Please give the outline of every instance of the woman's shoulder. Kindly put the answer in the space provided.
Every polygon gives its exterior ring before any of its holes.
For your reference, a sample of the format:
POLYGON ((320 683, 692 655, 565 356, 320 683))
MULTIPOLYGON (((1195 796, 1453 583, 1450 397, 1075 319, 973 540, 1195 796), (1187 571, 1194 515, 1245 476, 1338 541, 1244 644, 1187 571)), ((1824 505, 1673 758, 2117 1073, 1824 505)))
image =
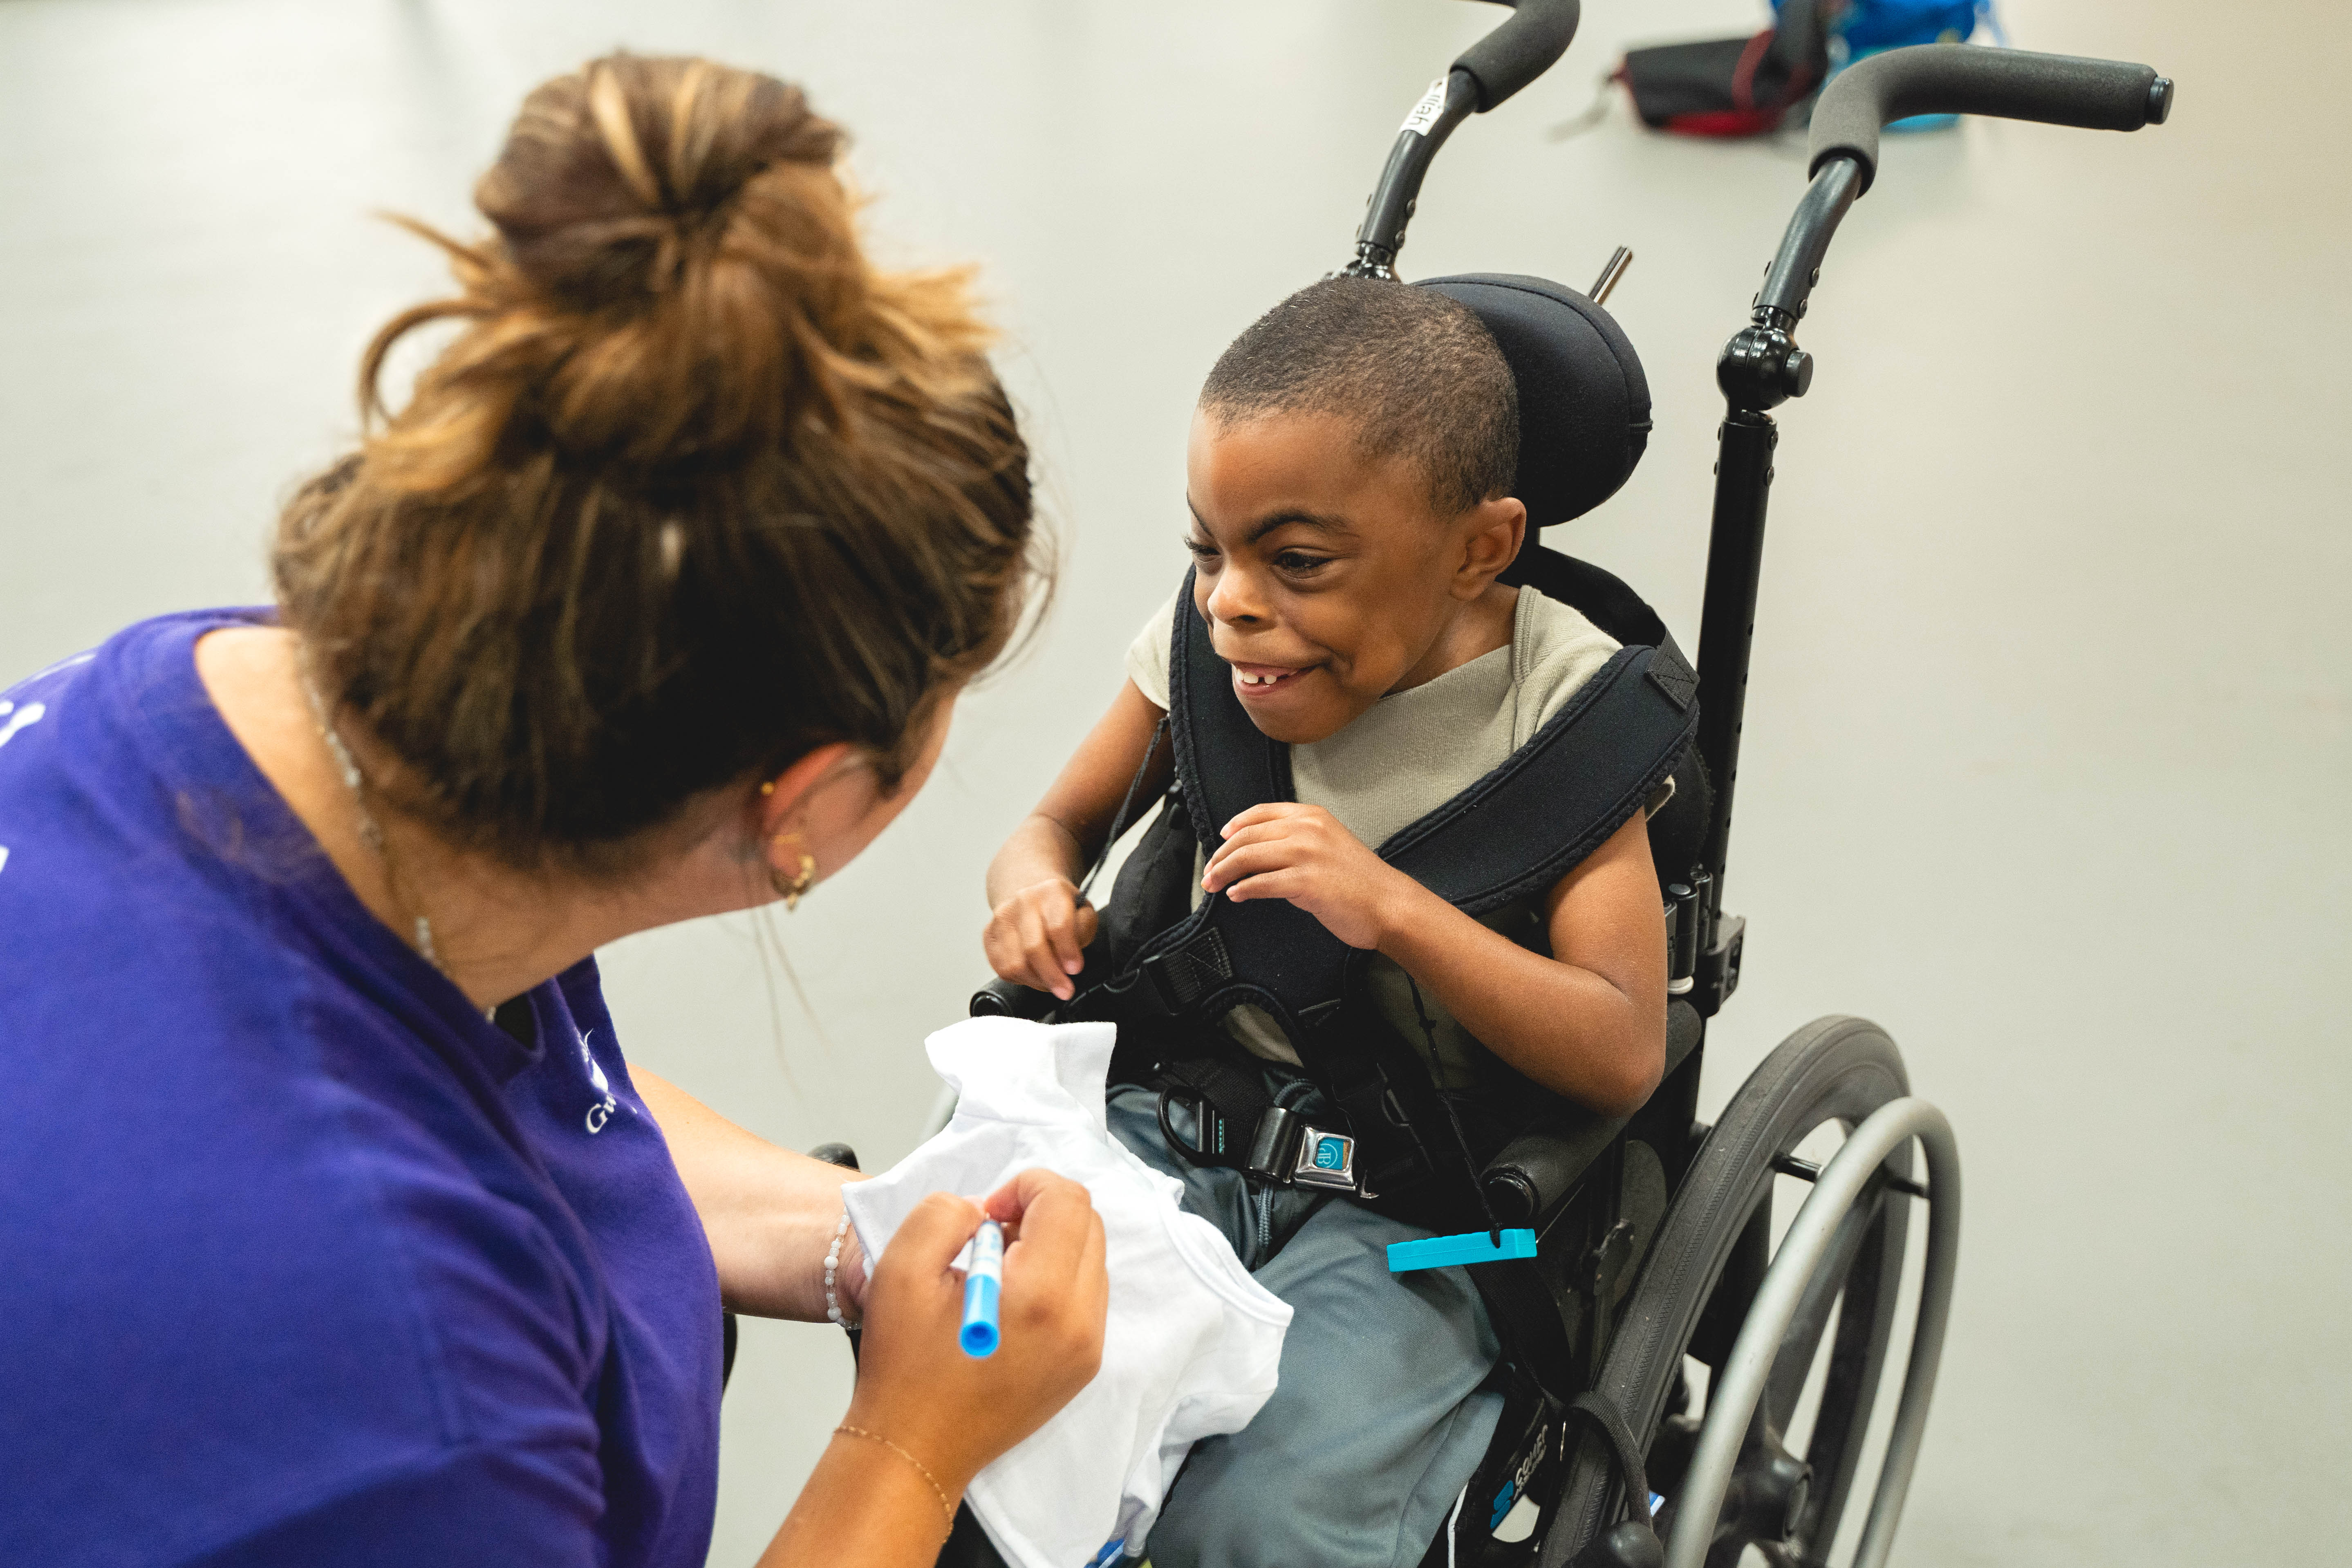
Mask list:
POLYGON ((425 1536, 447 1523, 437 1500, 480 1488, 496 1494, 502 1452, 546 1472, 532 1488, 571 1499, 585 1521, 597 1506, 596 1426, 588 1397, 604 1332, 595 1304, 529 1193, 530 1170, 493 1157, 494 1135, 452 1137, 458 1111, 419 1112, 435 1068, 359 1006, 337 1004, 287 958, 260 946, 234 960, 256 984, 229 988, 186 978, 175 996, 126 984, 127 1007, 69 1027, 62 995, 37 1051, 7 1050, 12 1136, 0 1143, 10 1268, 0 1271, 0 1340, 11 1366, 11 1412, 45 1436, 39 1470, 65 1529, 87 1541, 144 1531, 135 1560, 174 1561, 236 1545, 239 1561, 291 1562, 275 1533, 362 1517, 405 1496, 425 1536), (139 1475, 152 1510, 134 1519, 93 1514, 124 1475, 139 1475))
POLYGON ((233 1314, 289 1314, 349 1328, 398 1308, 438 1318, 451 1303, 530 1318, 538 1333, 559 1319, 583 1367, 595 1352, 597 1298, 560 1226, 568 1214, 511 1121, 495 1064, 475 1061, 409 997, 372 996, 320 958, 226 910, 163 926, 129 927, 120 946, 89 952, 110 980, 56 984, 37 1006, 20 993, 0 998, 0 1033, 16 1038, 0 1057, 12 1079, 12 1140, 0 1158, 0 1184, 16 1194, 11 1234, 57 1255, 56 1280, 125 1303, 152 1289, 184 1301, 209 1298, 233 1314), (74 1259, 107 1256, 122 1268, 86 1272, 74 1259))

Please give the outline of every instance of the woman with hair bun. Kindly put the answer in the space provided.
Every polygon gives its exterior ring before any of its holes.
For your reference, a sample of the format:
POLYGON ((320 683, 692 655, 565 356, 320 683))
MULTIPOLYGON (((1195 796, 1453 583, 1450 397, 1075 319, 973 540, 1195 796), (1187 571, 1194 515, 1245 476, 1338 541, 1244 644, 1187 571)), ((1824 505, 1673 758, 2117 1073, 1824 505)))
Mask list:
POLYGON ((1103 1234, 1080 1187, 1033 1172, 984 1201, 1007 1228, 1001 1352, 976 1362, 957 1349, 956 1256, 982 1206, 937 1196, 900 1230, 869 1281, 842 1218, 841 1171, 767 1145, 625 1061, 599 993, 594 950, 634 931, 807 894, 886 827, 930 773, 959 690, 1004 648, 1037 576, 1026 452, 958 274, 880 272, 863 256, 835 165, 842 137, 787 84, 706 61, 613 57, 534 90, 477 195, 491 236, 446 248, 459 288, 389 322, 364 356, 362 445, 294 496, 274 543, 275 610, 203 610, 142 623, 0 695, 0 1067, 6 1085, 0 1209, 0 1557, 37 1564, 700 1564, 713 1523, 722 1310, 866 1323, 856 1396, 765 1563, 929 1563, 971 1474, 1045 1420, 1094 1375, 1104 1320, 1103 1234), (376 391, 388 351, 428 322, 457 328, 396 411, 376 391))

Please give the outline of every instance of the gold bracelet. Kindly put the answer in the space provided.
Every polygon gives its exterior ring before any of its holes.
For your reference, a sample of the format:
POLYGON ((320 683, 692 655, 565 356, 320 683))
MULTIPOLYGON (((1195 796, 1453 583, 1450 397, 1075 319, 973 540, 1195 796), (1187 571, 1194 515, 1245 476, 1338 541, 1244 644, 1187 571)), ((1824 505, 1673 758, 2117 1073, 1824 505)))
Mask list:
POLYGON ((855 1426, 845 1424, 834 1428, 835 1435, 847 1435, 872 1441, 887 1448, 906 1460, 923 1477, 941 1503, 951 1533, 956 1515, 956 1506, 929 1469, 908 1451, 885 1436, 855 1426))

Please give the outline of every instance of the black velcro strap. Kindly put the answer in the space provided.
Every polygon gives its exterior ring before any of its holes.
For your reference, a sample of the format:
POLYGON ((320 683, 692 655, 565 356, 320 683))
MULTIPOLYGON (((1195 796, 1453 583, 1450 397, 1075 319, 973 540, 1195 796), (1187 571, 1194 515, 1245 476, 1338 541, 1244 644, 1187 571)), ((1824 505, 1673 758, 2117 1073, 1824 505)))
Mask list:
POLYGON ((1214 925, 1204 925, 1184 941, 1152 954, 1142 967, 1171 1014, 1188 1008, 1234 975, 1224 937, 1214 925))
POLYGON ((1518 898, 1548 889, 1632 818, 1667 776, 1696 726, 1696 705, 1675 702, 1666 683, 1645 679, 1664 663, 1669 679, 1685 665, 1668 647, 1620 648, 1531 739, 1497 769, 1380 846, 1381 857, 1466 912, 1481 915, 1518 898))
POLYGON ((1261 1074, 1213 1056, 1166 1064, 1154 1085, 1160 1091, 1159 1115, 1162 1134, 1169 1147, 1187 1162, 1202 1166, 1247 1169, 1256 1131, 1276 1105, 1261 1074), (1198 1142, 1189 1142, 1179 1137, 1168 1116, 1171 1104, 1189 1104, 1196 1118, 1198 1142))
POLYGON ((1193 605, 1194 572, 1189 570, 1177 601, 1171 647, 1169 721, 1174 742, 1176 777, 1192 808, 1192 824, 1204 852, 1218 846, 1223 824, 1254 805, 1293 798, 1287 747, 1260 731, 1233 691, 1231 667, 1216 655, 1205 624, 1193 605))
POLYGON ((1580 1394, 1568 1407, 1569 1416, 1580 1415, 1600 1429, 1613 1448, 1634 1520, 1645 1527, 1654 1527, 1649 1502, 1650 1493, 1641 1450, 1623 1415, 1611 1399, 1595 1389, 1580 1394))
MULTIPOLYGON (((1682 690, 1688 666, 1670 646, 1622 647, 1576 691, 1531 740, 1483 778, 1377 847, 1381 857, 1474 917, 1549 888, 1641 810, 1683 754, 1696 727, 1697 708, 1682 690)), ((1222 1014, 1250 990, 1296 1038, 1305 1012, 1338 995, 1350 951, 1307 912, 1279 899, 1232 902, 1219 893, 1148 946, 1167 970, 1160 994, 1167 1005, 1222 1014), (1202 945, 1212 931, 1223 937, 1214 948, 1202 945)), ((1178 774, 1204 853, 1219 843, 1222 825, 1252 805, 1291 798, 1286 751, 1258 731, 1231 690, 1229 668, 1214 653, 1205 625, 1181 602, 1171 651, 1171 709, 1178 774)))
POLYGON ((1686 710, 1697 694, 1698 678, 1670 635, 1662 636, 1647 676, 1673 703, 1677 711, 1686 710))

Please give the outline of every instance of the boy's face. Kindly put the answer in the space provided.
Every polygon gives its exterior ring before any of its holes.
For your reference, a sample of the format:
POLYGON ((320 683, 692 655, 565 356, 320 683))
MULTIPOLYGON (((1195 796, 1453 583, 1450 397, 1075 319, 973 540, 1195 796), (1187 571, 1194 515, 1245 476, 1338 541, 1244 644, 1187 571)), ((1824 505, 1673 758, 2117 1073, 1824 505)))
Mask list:
POLYGON ((1443 668, 1443 641, 1462 605, 1479 597, 1517 552, 1523 510, 1513 500, 1488 501, 1452 518, 1433 508, 1426 473, 1411 458, 1364 457, 1352 422, 1330 414, 1275 414, 1230 425, 1196 412, 1188 447, 1189 542, 1197 563, 1194 605, 1208 622, 1216 653, 1232 666, 1234 690, 1257 726, 1275 740, 1303 744, 1329 737, 1389 693, 1427 679, 1443 668))

